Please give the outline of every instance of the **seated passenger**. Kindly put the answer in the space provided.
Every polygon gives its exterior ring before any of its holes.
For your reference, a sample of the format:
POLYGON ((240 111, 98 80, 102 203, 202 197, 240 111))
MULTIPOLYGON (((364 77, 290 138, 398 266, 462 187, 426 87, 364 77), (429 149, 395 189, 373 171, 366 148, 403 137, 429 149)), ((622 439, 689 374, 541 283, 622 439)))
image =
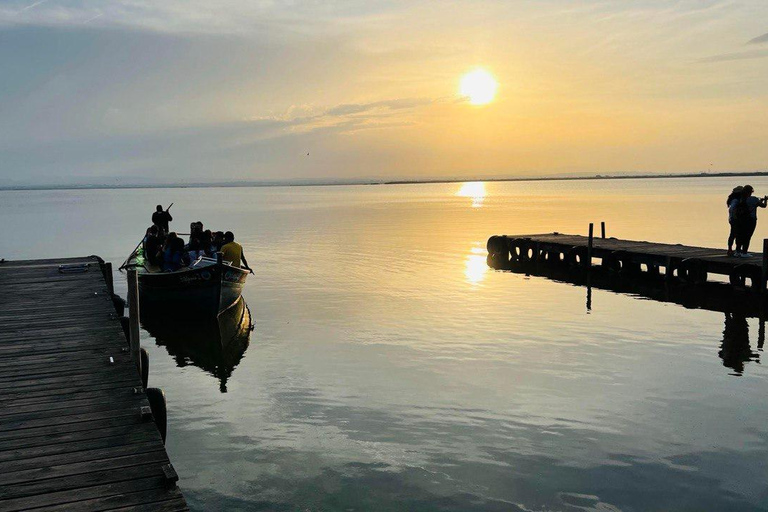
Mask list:
POLYGON ((234 236, 232 232, 228 231, 224 235, 223 239, 225 243, 221 248, 222 260, 231 262, 232 266, 245 268, 246 269, 253 273, 253 271, 249 266, 245 257, 242 246, 238 243, 234 241, 234 236))
POLYGON ((162 271, 179 271, 183 265, 184 249, 184 243, 182 239, 178 238, 175 233, 171 233, 167 238, 164 251, 163 252, 163 260, 162 271))
POLYGON ((202 245, 199 239, 196 237, 190 240, 189 244, 185 247, 187 254, 189 262, 194 262, 199 258, 205 255, 205 251, 203 250, 202 245))
POLYGON ((212 238, 212 234, 210 230, 205 230, 201 235, 200 242, 201 248, 205 256, 210 257, 215 257, 215 254, 217 251, 213 244, 212 238))
POLYGON ((215 248, 216 252, 220 251, 222 247, 226 242, 224 242, 224 233, 220 231, 218 231, 213 234, 213 244, 215 248))
POLYGON ((147 234, 144 240, 144 255, 149 264, 154 266, 159 264, 159 255, 161 247, 160 239, 158 235, 158 227, 154 225, 148 229, 147 234))

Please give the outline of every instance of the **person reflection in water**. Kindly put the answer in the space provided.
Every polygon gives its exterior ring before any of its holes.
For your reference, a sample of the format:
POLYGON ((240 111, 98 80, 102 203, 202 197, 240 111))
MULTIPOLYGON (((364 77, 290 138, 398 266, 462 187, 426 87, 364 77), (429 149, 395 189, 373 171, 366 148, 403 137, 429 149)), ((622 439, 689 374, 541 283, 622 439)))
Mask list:
POLYGON ((737 375, 742 375, 747 361, 759 361, 759 355, 751 350, 749 338, 749 327, 747 319, 745 315, 738 313, 725 313, 725 319, 722 344, 719 354, 725 367, 733 369, 737 375))

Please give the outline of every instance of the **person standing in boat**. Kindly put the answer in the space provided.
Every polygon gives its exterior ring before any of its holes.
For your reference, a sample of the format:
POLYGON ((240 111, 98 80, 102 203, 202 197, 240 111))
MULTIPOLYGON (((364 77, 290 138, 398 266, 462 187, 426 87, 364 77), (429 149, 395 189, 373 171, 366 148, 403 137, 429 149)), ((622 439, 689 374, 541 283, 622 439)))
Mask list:
POLYGON ((173 219, 169 212, 170 206, 169 206, 168 210, 163 210, 162 205, 156 205, 156 211, 152 214, 152 220, 153 224, 158 227, 160 234, 164 235, 169 233, 169 222, 173 220, 173 219))
POLYGON ((254 272, 249 266, 245 257, 242 246, 238 243, 234 241, 234 235, 231 231, 227 231, 223 236, 224 244, 220 250, 223 260, 231 262, 232 266, 244 268, 252 273, 254 272))

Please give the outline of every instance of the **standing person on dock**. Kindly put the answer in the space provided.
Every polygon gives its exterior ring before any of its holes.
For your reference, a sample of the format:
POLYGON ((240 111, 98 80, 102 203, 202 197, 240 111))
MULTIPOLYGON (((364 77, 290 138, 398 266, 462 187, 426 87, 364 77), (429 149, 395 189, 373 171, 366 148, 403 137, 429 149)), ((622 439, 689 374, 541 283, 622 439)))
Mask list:
POLYGON ((750 185, 743 186, 742 199, 735 206, 735 220, 738 225, 737 229, 736 250, 735 256, 746 258, 750 258, 748 251, 751 239, 756 227, 757 219, 757 207, 766 208, 768 205, 768 196, 761 198, 753 197, 754 188, 750 185))
POLYGON ((160 234, 169 234, 169 222, 173 220, 173 219, 169 212, 170 205, 167 210, 163 209, 162 205, 157 205, 155 211, 152 216, 152 221, 154 225, 158 227, 160 234))
POLYGON ((727 255, 730 256, 734 256, 733 245, 736 239, 738 226, 735 220, 735 207, 742 196, 743 190, 743 186, 736 186, 726 200, 726 204, 728 208, 729 216, 730 233, 729 234, 727 248, 728 246, 727 255))
POLYGON ((224 235, 224 245, 221 247, 222 259, 231 262, 232 266, 244 268, 252 273, 254 272, 249 266, 245 257, 242 246, 238 243, 234 241, 234 236, 231 231, 227 231, 224 235))

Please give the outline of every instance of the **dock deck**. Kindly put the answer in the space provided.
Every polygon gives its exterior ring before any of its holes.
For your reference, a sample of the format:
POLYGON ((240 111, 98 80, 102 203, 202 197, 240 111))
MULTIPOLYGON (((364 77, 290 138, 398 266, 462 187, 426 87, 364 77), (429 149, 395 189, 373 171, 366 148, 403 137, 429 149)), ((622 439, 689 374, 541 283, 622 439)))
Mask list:
POLYGON ((29 510, 94 511, 106 510, 167 512, 188 510, 158 429, 148 408, 149 402, 112 301, 111 275, 105 274, 99 257, 34 261, 4 261, 0 266, 0 512, 29 510))
POLYGON ((488 242, 489 259, 497 269, 512 265, 535 263, 558 264, 592 268, 593 264, 608 270, 625 273, 660 275, 670 279, 674 278, 697 283, 706 282, 710 274, 727 276, 731 285, 758 289, 764 281, 762 254, 751 253, 750 258, 728 257, 725 250, 719 249, 608 238, 594 237, 590 246, 590 238, 586 236, 549 233, 548 234, 491 236, 488 242))

